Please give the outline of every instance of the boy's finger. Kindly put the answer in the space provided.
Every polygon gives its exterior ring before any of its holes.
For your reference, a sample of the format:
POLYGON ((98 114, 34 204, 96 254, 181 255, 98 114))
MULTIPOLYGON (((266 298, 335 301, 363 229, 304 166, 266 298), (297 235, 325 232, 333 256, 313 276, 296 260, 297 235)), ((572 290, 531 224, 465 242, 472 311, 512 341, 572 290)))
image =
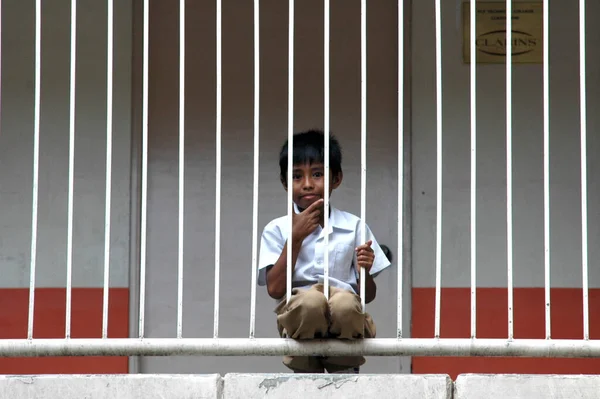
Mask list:
POLYGON ((306 211, 311 212, 315 210, 320 211, 319 207, 323 205, 324 201, 323 199, 319 199, 313 203, 306 208, 306 211))
POLYGON ((372 264, 371 264, 367 262, 360 262, 356 265, 358 265, 358 269, 363 268, 369 270, 372 268, 372 264))
POLYGON ((373 249, 371 248, 372 242, 372 240, 370 240, 366 243, 356 248, 356 251, 360 251, 365 250, 369 252, 373 252, 373 249))

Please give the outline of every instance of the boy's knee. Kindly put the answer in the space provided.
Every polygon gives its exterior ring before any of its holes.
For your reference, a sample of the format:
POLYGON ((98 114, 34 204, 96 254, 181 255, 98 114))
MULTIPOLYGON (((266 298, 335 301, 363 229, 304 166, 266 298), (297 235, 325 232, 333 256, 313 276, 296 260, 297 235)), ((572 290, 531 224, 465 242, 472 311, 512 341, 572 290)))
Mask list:
POLYGON ((329 301, 331 316, 330 335, 342 339, 354 339, 364 337, 364 326, 365 316, 362 312, 362 309, 359 297, 348 291, 339 291, 332 296, 329 301))
POLYGON ((302 308, 303 312, 314 314, 315 313, 325 312, 328 305, 327 300, 323 294, 317 290, 309 289, 302 295, 301 299, 297 305, 302 308))
POLYGON ((327 314, 328 310, 327 305, 327 301, 323 294, 315 290, 309 290, 302 293, 290 301, 289 307, 286 307, 285 311, 278 315, 278 322, 281 335, 296 339, 312 339, 318 337, 324 337, 327 333, 328 327, 327 314))
POLYGON ((329 305, 332 317, 344 317, 344 315, 351 315, 359 313, 362 313, 360 301, 358 297, 354 294, 350 292, 346 291, 341 291, 330 297, 329 305))

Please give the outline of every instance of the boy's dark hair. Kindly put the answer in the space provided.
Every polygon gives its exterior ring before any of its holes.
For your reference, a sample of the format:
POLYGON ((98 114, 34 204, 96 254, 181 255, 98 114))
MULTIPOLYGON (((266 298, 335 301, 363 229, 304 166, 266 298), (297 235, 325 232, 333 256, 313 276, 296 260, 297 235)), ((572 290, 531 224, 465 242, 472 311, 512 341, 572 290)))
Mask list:
MULTIPOLYGON (((293 164, 297 165, 301 164, 324 163, 325 157, 324 149, 325 143, 325 136, 323 132, 318 130, 310 130, 308 131, 295 134, 293 138, 293 164)), ((330 135, 329 144, 329 152, 330 170, 334 177, 342 172, 341 164, 342 162, 342 153, 340 145, 337 139, 332 135, 330 135)), ((280 166, 280 176, 283 182, 287 182, 288 152, 288 139, 281 149, 279 162, 280 166)))

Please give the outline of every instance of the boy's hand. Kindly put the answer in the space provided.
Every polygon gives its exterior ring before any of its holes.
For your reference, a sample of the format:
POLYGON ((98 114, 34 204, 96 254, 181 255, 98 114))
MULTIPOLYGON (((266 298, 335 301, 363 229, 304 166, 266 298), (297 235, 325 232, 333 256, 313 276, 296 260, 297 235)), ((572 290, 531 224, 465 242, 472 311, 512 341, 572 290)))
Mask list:
POLYGON ((292 217, 293 221, 292 238, 296 241, 302 241, 317 228, 320 222, 320 217, 322 213, 323 199, 319 199, 299 214, 293 213, 292 217))
POLYGON ((357 269, 360 273, 360 268, 364 268, 367 273, 369 272, 373 265, 375 257, 372 247, 371 249, 372 241, 371 239, 364 244, 356 248, 357 260, 357 269))

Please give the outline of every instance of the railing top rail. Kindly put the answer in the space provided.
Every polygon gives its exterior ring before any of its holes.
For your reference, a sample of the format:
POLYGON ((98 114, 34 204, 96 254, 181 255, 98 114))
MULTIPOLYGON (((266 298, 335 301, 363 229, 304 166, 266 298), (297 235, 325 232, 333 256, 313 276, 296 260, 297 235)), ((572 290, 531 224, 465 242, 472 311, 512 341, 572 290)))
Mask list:
POLYGON ((351 341, 329 340, 319 340, 300 342, 291 339, 269 338, 252 339, 248 338, 165 338, 64 339, 10 339, 0 340, 0 357, 75 356, 162 356, 185 355, 224 356, 272 356, 293 355, 354 356, 359 355, 382 356, 492 356, 586 358, 600 358, 600 340, 488 339, 460 339, 382 338, 351 341))

